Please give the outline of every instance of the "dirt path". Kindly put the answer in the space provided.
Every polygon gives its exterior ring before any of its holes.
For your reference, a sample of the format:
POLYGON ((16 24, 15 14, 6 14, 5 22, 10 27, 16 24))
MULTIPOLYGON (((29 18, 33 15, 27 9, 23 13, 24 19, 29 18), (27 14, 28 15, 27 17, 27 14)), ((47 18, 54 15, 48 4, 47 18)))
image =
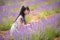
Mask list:
POLYGON ((56 38, 53 40, 60 40, 60 37, 56 38))
POLYGON ((6 40, 7 39, 8 40, 9 39, 9 35, 11 35, 7 33, 10 31, 0 31, 0 40, 6 40))

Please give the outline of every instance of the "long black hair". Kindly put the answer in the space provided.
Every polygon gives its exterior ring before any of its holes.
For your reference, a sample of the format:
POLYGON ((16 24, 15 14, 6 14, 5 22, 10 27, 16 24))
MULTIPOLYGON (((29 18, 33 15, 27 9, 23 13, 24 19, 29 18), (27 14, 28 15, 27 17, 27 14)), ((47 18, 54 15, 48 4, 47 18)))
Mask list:
POLYGON ((25 16, 24 11, 26 10, 30 11, 29 7, 27 6, 22 6, 22 7, 19 14, 16 19, 15 22, 20 15, 24 18, 24 22, 26 25, 25 16))

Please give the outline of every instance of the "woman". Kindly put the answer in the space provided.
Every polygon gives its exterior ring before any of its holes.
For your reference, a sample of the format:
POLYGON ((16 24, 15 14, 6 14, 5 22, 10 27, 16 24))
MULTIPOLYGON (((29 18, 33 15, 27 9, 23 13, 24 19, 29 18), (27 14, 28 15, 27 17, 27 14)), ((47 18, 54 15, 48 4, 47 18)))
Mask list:
POLYGON ((12 38, 16 38, 15 40, 20 40, 17 38, 16 37, 18 36, 14 33, 17 33, 20 28, 21 28, 23 24, 26 24, 25 16, 29 14, 30 10, 28 6, 22 6, 20 13, 13 24, 12 23, 11 31, 10 29, 11 36, 15 36, 12 38))

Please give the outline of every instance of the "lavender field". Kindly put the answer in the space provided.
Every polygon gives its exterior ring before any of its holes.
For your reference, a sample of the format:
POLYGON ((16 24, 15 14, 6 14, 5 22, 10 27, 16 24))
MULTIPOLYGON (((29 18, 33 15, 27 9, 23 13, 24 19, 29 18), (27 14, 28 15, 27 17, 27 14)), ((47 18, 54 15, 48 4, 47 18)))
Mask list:
POLYGON ((60 0, 0 0, 0 40, 60 40, 60 4, 60 0), (20 11, 20 9, 22 5, 28 5, 30 9, 30 13, 26 18, 27 23, 30 23, 26 26, 24 25, 23 24, 20 30, 18 31, 20 32, 16 32, 19 30, 13 32, 13 35, 15 36, 11 37, 10 36, 10 29, 13 23, 18 15, 20 11), (34 22, 30 22, 33 18, 38 19, 38 21, 34 22), (30 16, 33 15, 32 17, 30 16), (59 38, 59 39, 55 39, 58 38, 59 38))

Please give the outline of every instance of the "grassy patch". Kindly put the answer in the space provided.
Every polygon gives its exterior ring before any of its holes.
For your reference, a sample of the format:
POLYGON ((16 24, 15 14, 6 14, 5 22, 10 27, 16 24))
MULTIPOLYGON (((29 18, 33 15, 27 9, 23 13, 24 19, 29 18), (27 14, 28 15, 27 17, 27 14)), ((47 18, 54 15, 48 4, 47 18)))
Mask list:
POLYGON ((1 31, 5 31, 10 29, 13 22, 11 21, 6 22, 8 23, 4 22, 6 23, 2 23, 2 26, 0 28, 1 31))

